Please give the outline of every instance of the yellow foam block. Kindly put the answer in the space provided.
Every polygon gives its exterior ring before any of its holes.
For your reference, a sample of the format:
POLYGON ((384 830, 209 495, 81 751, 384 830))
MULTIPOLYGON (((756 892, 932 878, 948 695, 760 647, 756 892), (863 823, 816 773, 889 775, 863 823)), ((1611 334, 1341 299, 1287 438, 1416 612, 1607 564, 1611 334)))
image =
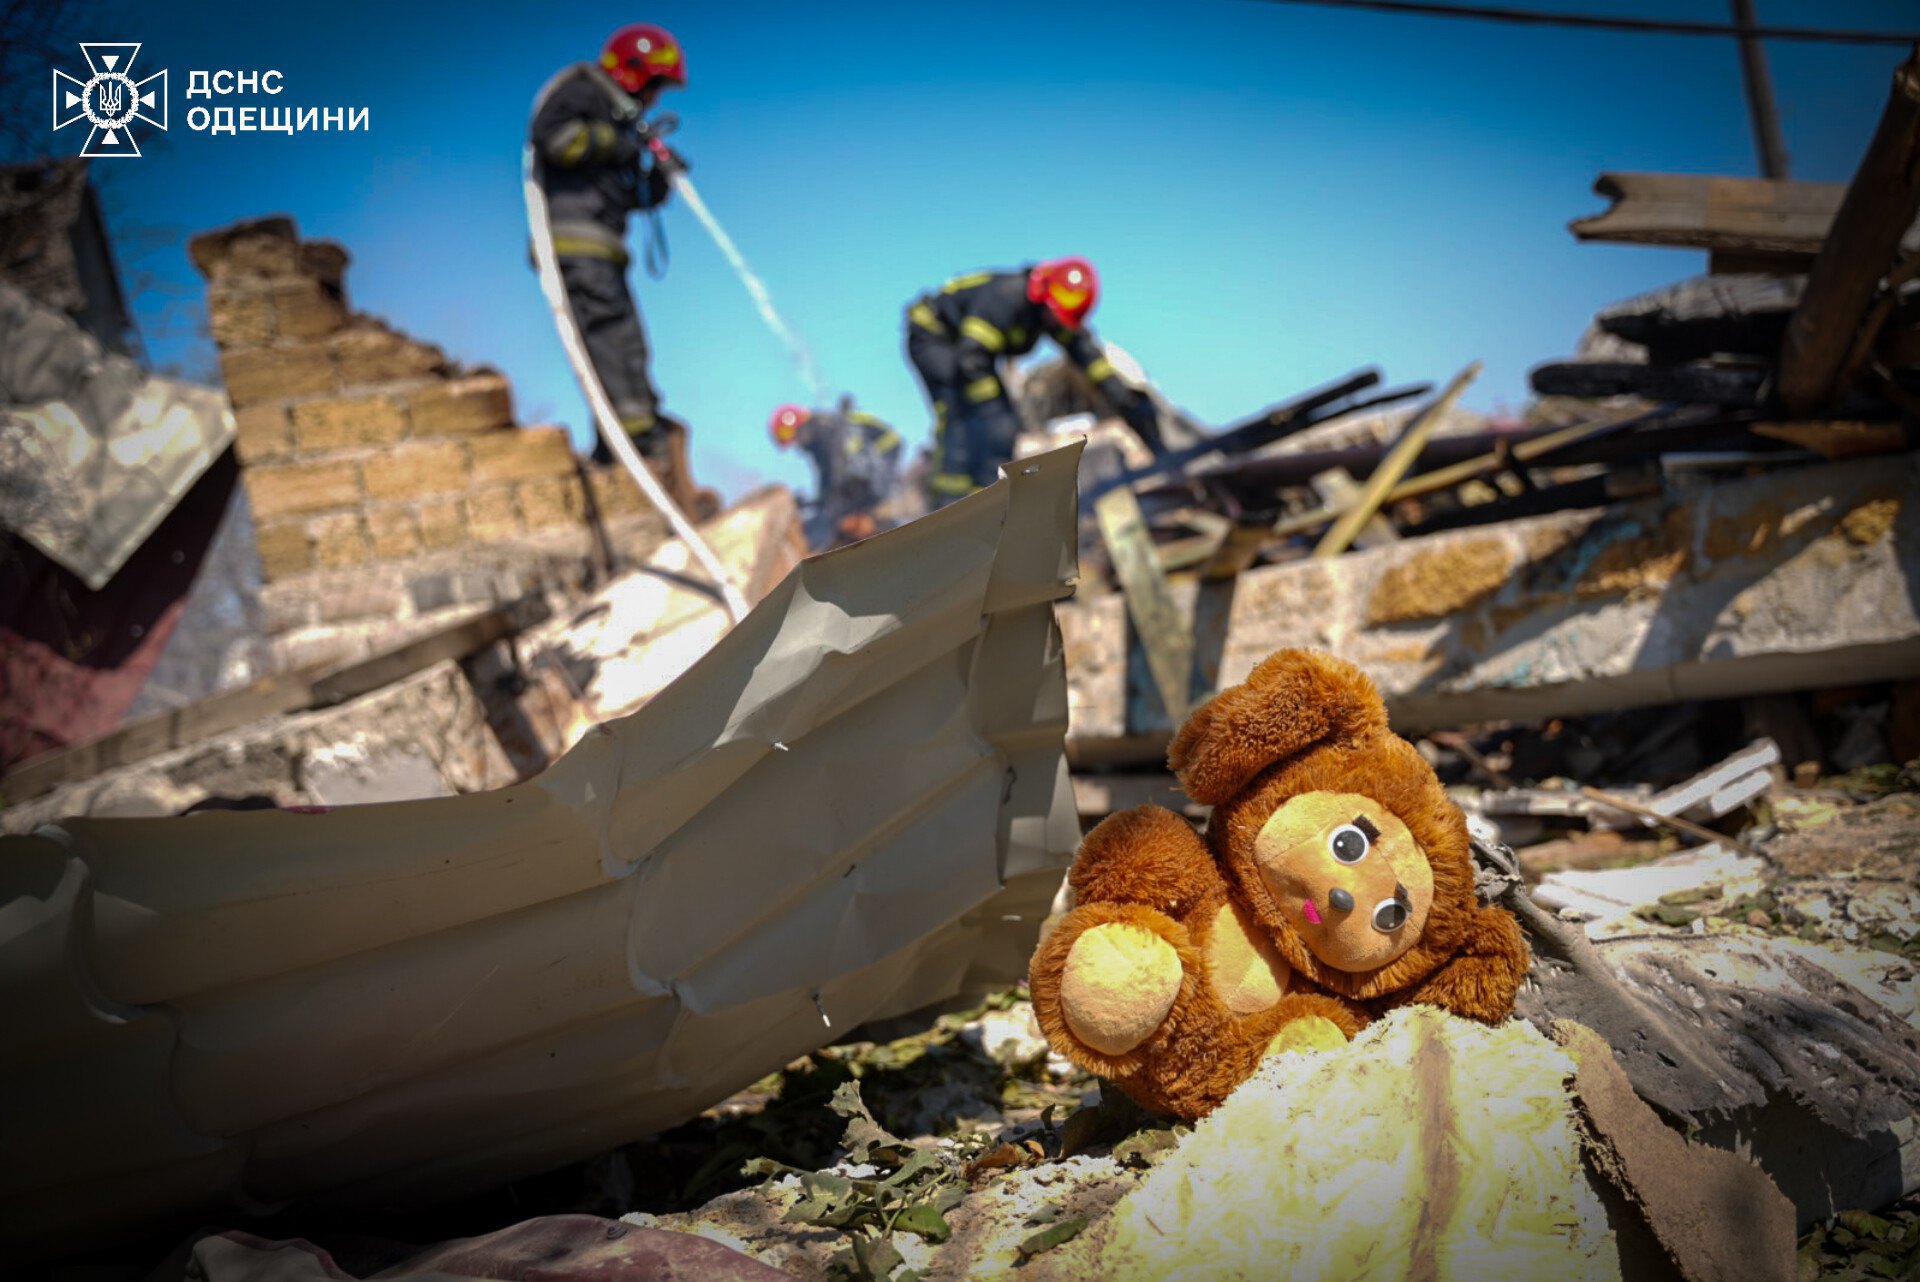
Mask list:
POLYGON ((1506 1278, 1582 1282, 1619 1277, 1617 1247, 1581 1162, 1567 1085, 1574 1066, 1567 1055, 1522 1021, 1491 1029, 1426 1007, 1409 1007, 1371 1026, 1351 1043, 1311 1055, 1272 1055, 1117 1207, 1098 1259, 1101 1276, 1125 1279, 1458 1279, 1506 1278))

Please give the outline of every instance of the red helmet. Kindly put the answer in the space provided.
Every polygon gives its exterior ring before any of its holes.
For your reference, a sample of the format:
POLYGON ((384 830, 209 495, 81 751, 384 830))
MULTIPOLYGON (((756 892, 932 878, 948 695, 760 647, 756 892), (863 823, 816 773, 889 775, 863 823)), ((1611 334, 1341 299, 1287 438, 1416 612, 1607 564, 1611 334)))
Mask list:
POLYGON ((600 59, 601 65, 628 93, 638 95, 654 78, 663 78, 675 86, 684 87, 687 83, 684 56, 680 45, 670 33, 655 24, 635 23, 621 27, 608 38, 600 59))
POLYGON ((1092 264, 1082 257, 1066 257, 1038 264, 1029 273, 1027 293, 1029 301, 1043 303, 1060 324, 1071 330, 1078 330, 1097 302, 1099 291, 1098 276, 1092 264))
POLYGON ((811 412, 804 407, 794 404, 785 404, 776 409, 769 421, 769 430, 775 442, 782 447, 791 446, 797 437, 799 429, 811 416, 811 412))

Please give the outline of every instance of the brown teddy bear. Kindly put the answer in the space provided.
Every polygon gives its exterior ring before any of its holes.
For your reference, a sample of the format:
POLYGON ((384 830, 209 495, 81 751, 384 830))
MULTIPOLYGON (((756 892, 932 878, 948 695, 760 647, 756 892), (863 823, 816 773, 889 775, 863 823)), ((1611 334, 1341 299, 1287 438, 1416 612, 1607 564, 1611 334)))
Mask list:
POLYGON ((1342 1043, 1378 1015, 1405 1003, 1426 1003, 1491 1024, 1509 1015, 1530 954, 1514 917, 1476 903, 1465 820, 1414 747, 1389 731, 1383 702, 1367 676, 1350 663, 1311 650, 1282 650, 1194 712, 1173 741, 1168 761, 1190 797, 1213 808, 1204 841, 1179 815, 1153 805, 1111 815, 1084 839, 1068 877, 1077 903, 1041 941, 1030 967, 1030 988, 1041 1027, 1060 1054, 1111 1080, 1145 1108, 1195 1118, 1213 1109, 1269 1052, 1342 1043))

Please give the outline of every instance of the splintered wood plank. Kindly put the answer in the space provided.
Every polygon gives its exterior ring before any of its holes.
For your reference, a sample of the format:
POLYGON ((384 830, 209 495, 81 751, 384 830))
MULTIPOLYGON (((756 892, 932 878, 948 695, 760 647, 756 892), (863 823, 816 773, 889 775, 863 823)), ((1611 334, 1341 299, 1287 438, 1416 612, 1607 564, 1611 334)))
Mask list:
MULTIPOLYGON (((1564 428, 1511 445, 1503 444, 1491 452, 1415 475, 1394 486, 1381 506, 1453 488, 1471 480, 1536 461, 1558 450, 1641 422, 1652 416, 1637 412, 1627 415, 1617 415, 1564 428)), ((1284 517, 1263 533, 1277 539, 1305 533, 1332 522, 1349 509, 1351 497, 1312 510, 1284 517)))
POLYGON ((1828 236, 1809 273, 1806 289, 1790 320, 1779 352, 1778 381, 1779 399, 1795 418, 1816 418, 1826 411, 1845 388, 1849 353, 1882 280, 1900 253, 1902 239, 1920 212, 1920 46, 1896 72, 1878 127, 1833 219, 1828 236))
POLYGON ((1753 424, 1750 429, 1757 435, 1794 444, 1817 453, 1828 459, 1841 459, 1899 452, 1906 447, 1906 433, 1898 422, 1874 422, 1815 420, 1753 424))
POLYGON ((1795 1274, 1795 1207, 1761 1168, 1749 1158, 1690 1140, 1672 1128, 1637 1094, 1606 1040, 1584 1025, 1565 1019, 1553 1021, 1552 1035, 1576 1062, 1572 1090, 1586 1152, 1599 1174, 1620 1193, 1649 1228, 1671 1265, 1690 1282, 1727 1278, 1792 1280, 1795 1274))
MULTIPOLYGON (((1315 475, 1310 481, 1311 488, 1329 506, 1345 511, 1361 500, 1362 487, 1345 468, 1334 468, 1315 475)), ((1399 541, 1399 535, 1390 521, 1376 511, 1361 527, 1354 539, 1354 546, 1362 548, 1371 548, 1399 541)))
POLYGON ((1158 691, 1170 719, 1177 724, 1187 715, 1193 648, 1192 631, 1173 598, 1166 576, 1162 572, 1147 523, 1132 490, 1123 486, 1110 491, 1095 502, 1096 517, 1135 630, 1140 639, 1158 691))
POLYGON ((1568 227, 1579 240, 1702 249, 1723 253, 1812 256, 1819 251, 1843 196, 1845 184, 1800 182, 1681 174, 1607 172, 1596 178, 1593 191, 1615 203, 1602 213, 1573 221, 1568 227))
POLYGON ((1379 510, 1389 493, 1401 480, 1420 454, 1437 426, 1451 410, 1465 389, 1481 372, 1482 364, 1476 360, 1462 370, 1441 393, 1409 422, 1392 449, 1374 470, 1359 494, 1323 538, 1313 554, 1316 559, 1334 558, 1346 551, 1354 539, 1379 510))

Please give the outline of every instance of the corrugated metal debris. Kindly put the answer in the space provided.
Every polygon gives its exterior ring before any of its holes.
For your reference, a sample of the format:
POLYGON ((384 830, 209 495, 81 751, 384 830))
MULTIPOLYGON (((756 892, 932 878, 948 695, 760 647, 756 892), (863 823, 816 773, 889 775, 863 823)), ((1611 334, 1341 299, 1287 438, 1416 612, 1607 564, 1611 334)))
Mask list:
POLYGON ((0 1095, 33 1107, 10 1111, 4 1222, 12 1250, 80 1245, 181 1210, 299 1198, 362 1204, 442 1197, 580 1157, 683 1119, 842 1031, 1019 976, 1076 836, 1064 759, 1065 673, 1050 607, 1071 589, 1075 448, 1035 458, 980 495, 883 537, 801 565, 743 622, 637 713, 600 726, 537 779, 497 792, 306 813, 218 813, 154 820, 75 820, 4 842, 0 988, 13 1021, 0 1095))

